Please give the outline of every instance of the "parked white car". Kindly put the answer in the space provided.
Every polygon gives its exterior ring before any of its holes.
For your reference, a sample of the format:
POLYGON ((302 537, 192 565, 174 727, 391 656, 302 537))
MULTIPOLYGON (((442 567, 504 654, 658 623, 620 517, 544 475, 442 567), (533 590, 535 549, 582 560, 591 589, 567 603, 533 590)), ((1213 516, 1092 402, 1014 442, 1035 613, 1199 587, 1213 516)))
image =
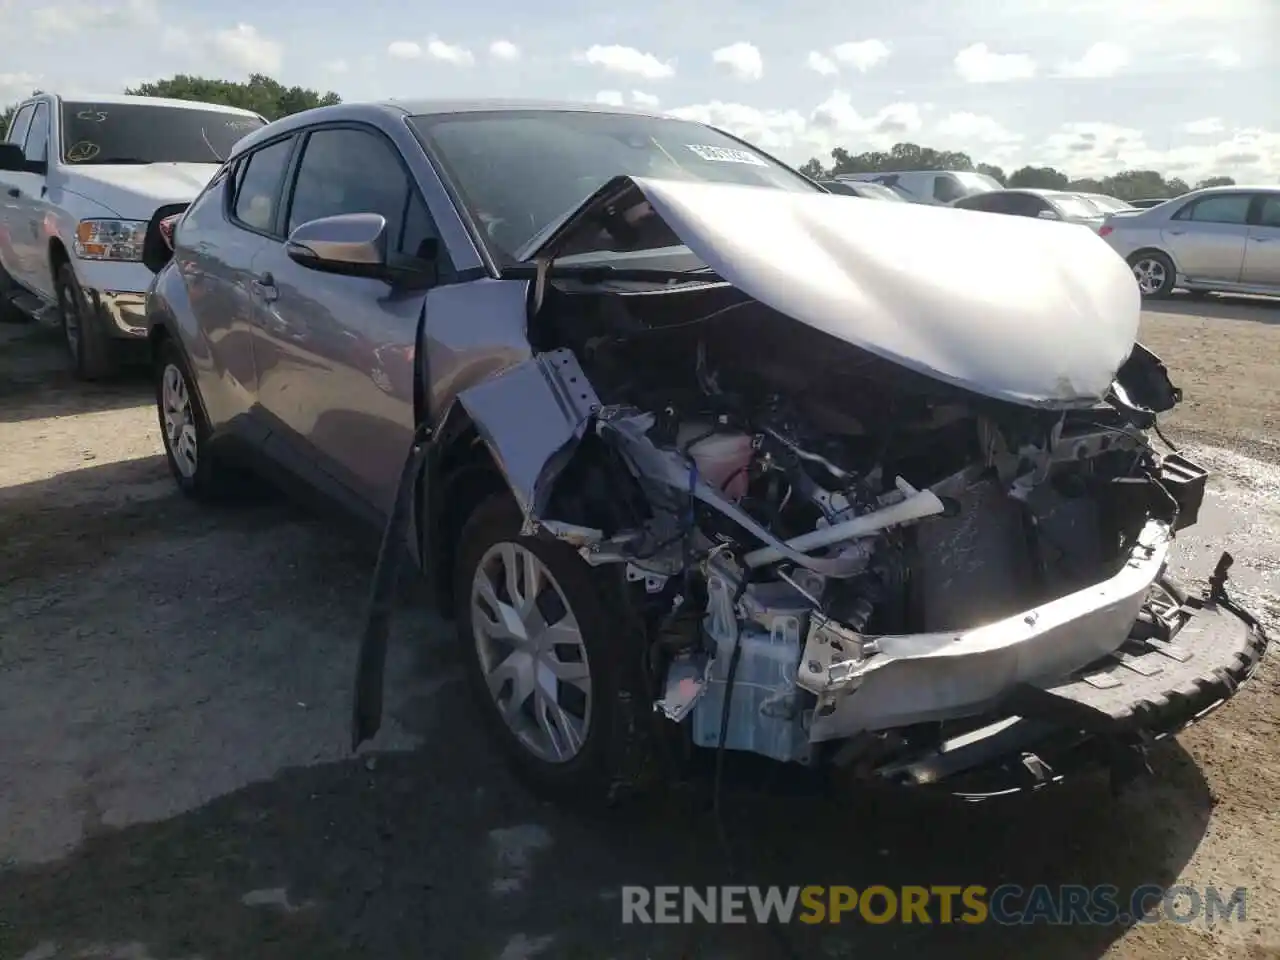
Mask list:
POLYGON ((129 341, 145 341, 144 300, 153 273, 144 265, 148 250, 161 243, 158 221, 185 208, 207 184, 238 140, 267 122, 257 113, 218 105, 147 97, 109 96, 69 99, 45 92, 20 104, 0 149, 0 311, 14 308, 62 327, 75 373, 86 379, 99 379, 113 373, 129 341))

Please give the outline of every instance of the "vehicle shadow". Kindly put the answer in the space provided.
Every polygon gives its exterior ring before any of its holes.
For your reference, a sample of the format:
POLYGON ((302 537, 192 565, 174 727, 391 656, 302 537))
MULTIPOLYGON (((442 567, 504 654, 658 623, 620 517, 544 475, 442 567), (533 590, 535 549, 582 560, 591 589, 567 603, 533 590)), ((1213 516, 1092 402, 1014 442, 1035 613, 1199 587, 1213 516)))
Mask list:
POLYGON ((1264 324, 1280 324, 1280 298, 1252 297, 1223 294, 1210 294, 1201 298, 1194 298, 1185 294, 1175 294, 1171 299, 1149 302, 1144 305, 1145 309, 1157 313, 1166 313, 1199 318, 1254 322, 1264 324))
POLYGON ((14 423, 41 418, 72 415, 140 406, 154 402, 150 375, 145 364, 135 362, 123 367, 115 380, 101 383, 85 383, 76 379, 69 366, 59 333, 39 324, 30 323, 23 325, 0 324, 0 423, 14 423))
POLYGON ((740 872, 731 875, 711 814, 676 797, 592 819, 536 802, 511 780, 476 723, 460 683, 432 696, 436 733, 417 752, 380 754, 284 772, 168 820, 97 833, 60 862, 0 872, 0 955, 54 956, 87 944, 141 944, 145 955, 243 958, 416 957, 756 957, 881 955, 904 947, 917 957, 1039 956, 1077 960, 1102 956, 1124 927, 1013 927, 868 923, 855 917, 838 926, 791 925, 772 936, 759 926, 623 925, 622 885, 810 884, 887 885, 1113 884, 1123 891, 1144 884, 1170 885, 1205 834, 1211 801, 1200 771, 1177 744, 1155 751, 1156 780, 1115 801, 1090 781, 1013 801, 973 805, 894 793, 848 798, 746 793, 740 785, 724 796, 723 822, 740 872))

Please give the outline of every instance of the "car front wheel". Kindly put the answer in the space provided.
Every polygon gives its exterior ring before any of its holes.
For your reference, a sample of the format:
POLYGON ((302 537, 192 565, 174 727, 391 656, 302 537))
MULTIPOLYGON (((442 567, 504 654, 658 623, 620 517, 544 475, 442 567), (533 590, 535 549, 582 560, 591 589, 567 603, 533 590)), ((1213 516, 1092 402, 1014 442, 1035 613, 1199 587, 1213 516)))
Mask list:
POLYGON ((1144 299, 1162 299, 1168 297, 1172 292, 1176 278, 1176 269, 1170 259, 1165 254, 1154 251, 1146 251, 1132 256, 1129 261, 1135 280, 1144 299))
POLYGON ((72 367, 76 375, 83 380, 101 380, 114 376, 118 368, 115 344, 108 335, 100 319, 93 310, 70 265, 64 263, 58 270, 56 276, 56 290, 64 339, 72 367))
POLYGON ((636 716, 649 703, 639 696, 641 657, 623 603, 609 603, 608 569, 592 569, 567 544, 520 535, 521 517, 513 502, 506 495, 488 500, 469 518, 462 536, 455 582, 457 622, 472 689, 495 736, 518 773, 533 789, 560 799, 594 805, 607 800, 635 774, 646 720, 636 716))

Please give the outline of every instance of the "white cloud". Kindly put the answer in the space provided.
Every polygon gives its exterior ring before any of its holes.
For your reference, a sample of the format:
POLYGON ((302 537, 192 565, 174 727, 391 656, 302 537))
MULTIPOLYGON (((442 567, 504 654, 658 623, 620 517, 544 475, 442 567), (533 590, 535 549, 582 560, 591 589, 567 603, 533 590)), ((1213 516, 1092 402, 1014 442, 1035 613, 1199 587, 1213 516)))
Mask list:
POLYGON ((346 74, 350 71, 350 65, 346 60, 342 59, 330 60, 323 65, 326 72, 339 75, 346 74))
POLYGON ((624 97, 621 91, 613 90, 601 90, 596 93, 595 100, 598 103, 607 105, 621 107, 624 103, 624 97))
POLYGON ((1114 43, 1104 41, 1095 43, 1088 48, 1080 59, 1063 64, 1060 72, 1061 76, 1077 78, 1102 78, 1114 76, 1130 64, 1130 56, 1126 49, 1114 43))
POLYGON ((752 44, 744 41, 740 41, 714 50, 711 55, 713 63, 726 67, 738 80, 753 81, 761 79, 763 72, 763 61, 759 49, 752 44))
POLYGON ((83 2, 56 3, 40 6, 31 12, 31 23, 37 34, 44 38, 64 34, 104 29, 131 28, 154 26, 160 22, 160 13, 155 0, 125 0, 121 3, 83 2))
POLYGON ((13 102, 26 97, 38 86, 41 76, 37 74, 22 72, 0 73, 0 109, 13 102))
POLYGON ((861 41, 842 43, 832 48, 831 54, 839 63, 851 66, 864 73, 881 63, 889 57, 891 51, 888 45, 879 39, 869 39, 861 41))
POLYGON ((1238 67, 1242 61, 1240 54, 1233 48, 1224 45, 1220 45, 1210 49, 1205 55, 1205 59, 1218 68, 1228 70, 1238 67))
POLYGON ((660 105, 660 100, 657 96, 638 90, 634 90, 630 92, 632 101, 637 107, 648 109, 655 109, 660 105))
POLYGON ((1198 136, 1211 135, 1223 132, 1225 127, 1221 119, 1216 117, 1210 117, 1189 122, 1184 125, 1183 130, 1187 133, 1198 136))
POLYGON ((652 54, 629 47, 618 45, 593 45, 585 53, 575 56, 579 61, 600 67, 611 72, 638 76, 651 80, 665 79, 673 76, 675 72, 674 63, 662 61, 652 54))
POLYGON ((787 152, 799 148, 808 149, 808 142, 805 137, 807 121, 804 115, 796 110, 765 110, 743 104, 717 101, 672 109, 669 113, 680 118, 705 123, 732 133, 770 152, 787 152))
MULTIPOLYGON (((843 91, 835 91, 812 111, 810 122, 818 131, 836 135, 836 141, 842 137, 847 141, 849 135, 855 135, 876 148, 886 147, 918 132, 923 126, 922 110, 919 105, 912 103, 897 103, 889 104, 870 116, 864 116, 854 107, 850 93, 843 91)), ((845 146, 853 146, 846 141, 845 146)))
POLYGON ((470 50, 461 46, 450 44, 434 36, 429 39, 426 49, 428 56, 436 60, 458 66, 467 66, 474 63, 474 56, 470 50))
POLYGON ((504 39, 500 39, 492 42, 489 46, 489 54, 494 59, 504 61, 514 61, 520 58, 521 52, 518 46, 510 41, 504 39))
POLYGON ((1034 59, 1028 55, 1019 53, 1002 54, 993 52, 985 43, 975 43, 959 51, 954 60, 956 71, 963 80, 972 83, 998 83, 1030 78, 1034 76, 1037 68, 1034 59))
POLYGON ((1023 139, 1022 135, 1010 130, 993 117, 969 112, 957 112, 949 115, 937 124, 936 131, 940 137, 964 142, 968 144, 979 144, 996 146, 1017 143, 1023 139))
POLYGON ((235 27, 218 31, 213 34, 210 44, 212 50, 219 59, 247 72, 273 73, 279 71, 283 58, 282 45, 260 34, 255 26, 239 23, 235 27))
POLYGON ((411 41, 394 41, 388 45, 387 50, 388 55, 396 59, 418 59, 422 54, 422 48, 418 43, 411 41))
POLYGON ((835 62, 828 56, 818 51, 810 51, 805 61, 808 68, 824 76, 833 76, 839 73, 839 69, 835 62))

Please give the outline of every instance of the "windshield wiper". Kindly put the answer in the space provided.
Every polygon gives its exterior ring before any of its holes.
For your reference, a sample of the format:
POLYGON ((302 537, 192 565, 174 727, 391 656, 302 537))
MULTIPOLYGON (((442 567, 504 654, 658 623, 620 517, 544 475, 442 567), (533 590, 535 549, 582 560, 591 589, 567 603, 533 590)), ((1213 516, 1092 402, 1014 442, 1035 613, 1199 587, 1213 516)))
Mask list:
POLYGON ((123 156, 110 156, 106 157, 96 156, 89 160, 81 161, 76 165, 94 164, 92 165, 113 164, 125 164, 150 165, 156 161, 137 157, 123 156))

